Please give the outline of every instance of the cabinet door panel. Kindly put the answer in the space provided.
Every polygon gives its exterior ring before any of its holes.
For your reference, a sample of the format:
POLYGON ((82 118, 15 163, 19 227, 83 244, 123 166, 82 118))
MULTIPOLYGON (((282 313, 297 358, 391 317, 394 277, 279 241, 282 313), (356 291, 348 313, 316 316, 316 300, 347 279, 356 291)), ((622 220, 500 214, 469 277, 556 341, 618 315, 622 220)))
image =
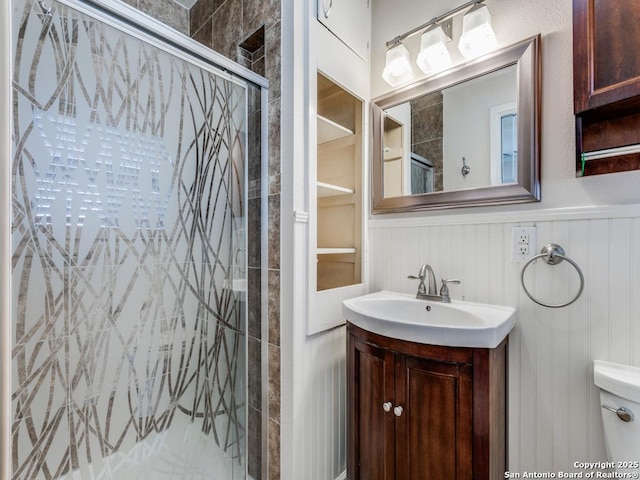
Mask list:
POLYGON ((640 0, 626 0, 622 2, 612 2, 608 0, 599 0, 594 2, 593 8, 595 21, 593 23, 594 48, 594 89, 599 90, 620 84, 634 78, 640 78, 640 57, 634 54, 630 55, 628 49, 629 33, 637 29, 640 22, 640 0), (624 8, 618 3, 627 3, 629 8, 624 8))
POLYGON ((393 474, 395 453, 394 434, 394 420, 392 410, 386 413, 382 405, 389 401, 393 406, 393 353, 350 337, 349 340, 352 345, 349 349, 349 370, 352 374, 349 380, 349 430, 348 435, 349 463, 348 467, 350 479, 373 480, 393 480, 393 474))
POLYGON ((418 480, 443 479, 459 480, 471 478, 471 472, 466 461, 461 456, 470 454, 472 438, 470 429, 462 423, 469 422, 472 407, 470 385, 470 371, 457 364, 408 357, 396 363, 396 381, 397 401, 404 406, 403 417, 399 417, 396 424, 397 440, 397 479, 418 480), (401 392, 404 398, 400 398, 401 392))
POLYGON ((573 0, 574 32, 574 66, 575 114, 614 103, 631 99, 640 94, 640 57, 629 52, 635 52, 640 38, 640 30, 636 27, 640 21, 640 0, 573 0))

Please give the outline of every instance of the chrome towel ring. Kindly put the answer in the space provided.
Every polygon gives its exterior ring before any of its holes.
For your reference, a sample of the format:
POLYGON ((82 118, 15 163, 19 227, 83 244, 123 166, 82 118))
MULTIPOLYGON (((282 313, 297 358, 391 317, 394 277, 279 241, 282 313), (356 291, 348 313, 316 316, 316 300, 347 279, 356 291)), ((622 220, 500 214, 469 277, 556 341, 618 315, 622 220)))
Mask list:
POLYGON ((542 306, 550 308, 561 308, 572 304, 579 298, 584 288, 584 276, 582 271, 578 265, 572 260, 564 255, 565 253, 562 247, 556 244, 549 244, 542 248, 541 253, 533 257, 523 266, 520 277, 522 287, 529 298, 536 303, 542 306), (524 273, 530 264, 541 257, 547 264, 552 265, 552 266, 561 263, 564 259, 571 264, 576 270, 580 278, 580 286, 578 291, 574 298, 565 303, 559 304, 546 304, 533 297, 526 287, 524 281, 524 273))

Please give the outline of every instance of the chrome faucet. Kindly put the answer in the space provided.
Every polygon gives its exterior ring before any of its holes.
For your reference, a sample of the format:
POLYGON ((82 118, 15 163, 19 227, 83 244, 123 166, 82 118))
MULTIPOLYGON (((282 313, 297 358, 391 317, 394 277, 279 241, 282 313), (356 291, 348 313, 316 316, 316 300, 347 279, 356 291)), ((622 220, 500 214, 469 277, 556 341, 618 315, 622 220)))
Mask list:
POLYGON ((435 275, 431 266, 425 263, 420 269, 418 276, 411 275, 407 278, 419 280, 418 290, 416 296, 419 299, 440 301, 446 303, 450 303, 451 301, 448 286, 448 284, 460 284, 461 282, 455 279, 443 279, 439 295, 437 292, 436 281, 435 275), (428 290, 425 284, 425 280, 428 274, 428 290))

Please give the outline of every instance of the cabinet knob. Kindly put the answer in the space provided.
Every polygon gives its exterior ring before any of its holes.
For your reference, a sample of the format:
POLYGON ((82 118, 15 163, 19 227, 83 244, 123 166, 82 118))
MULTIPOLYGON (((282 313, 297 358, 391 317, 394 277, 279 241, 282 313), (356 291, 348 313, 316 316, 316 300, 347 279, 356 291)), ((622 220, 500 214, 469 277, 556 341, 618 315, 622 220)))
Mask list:
POLYGON ((383 405, 383 409, 386 413, 387 412, 391 411, 392 405, 392 403, 390 402, 385 402, 383 405))
POLYGON ((403 411, 403 407, 401 406, 396 406, 394 409, 394 414, 398 417, 400 417, 402 415, 403 411))

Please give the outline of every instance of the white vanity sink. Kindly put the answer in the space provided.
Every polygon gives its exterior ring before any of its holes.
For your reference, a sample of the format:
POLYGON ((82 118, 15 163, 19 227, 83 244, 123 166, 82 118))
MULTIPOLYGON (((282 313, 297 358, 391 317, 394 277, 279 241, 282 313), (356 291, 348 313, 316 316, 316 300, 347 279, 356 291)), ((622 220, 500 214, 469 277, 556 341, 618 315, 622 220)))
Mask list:
POLYGON ((435 301, 418 299, 413 295, 383 291, 343 301, 343 315, 349 322, 368 331, 393 338, 427 344, 462 347, 491 348, 498 346, 514 326, 516 317, 514 308, 509 307, 452 300, 452 304, 435 301))

